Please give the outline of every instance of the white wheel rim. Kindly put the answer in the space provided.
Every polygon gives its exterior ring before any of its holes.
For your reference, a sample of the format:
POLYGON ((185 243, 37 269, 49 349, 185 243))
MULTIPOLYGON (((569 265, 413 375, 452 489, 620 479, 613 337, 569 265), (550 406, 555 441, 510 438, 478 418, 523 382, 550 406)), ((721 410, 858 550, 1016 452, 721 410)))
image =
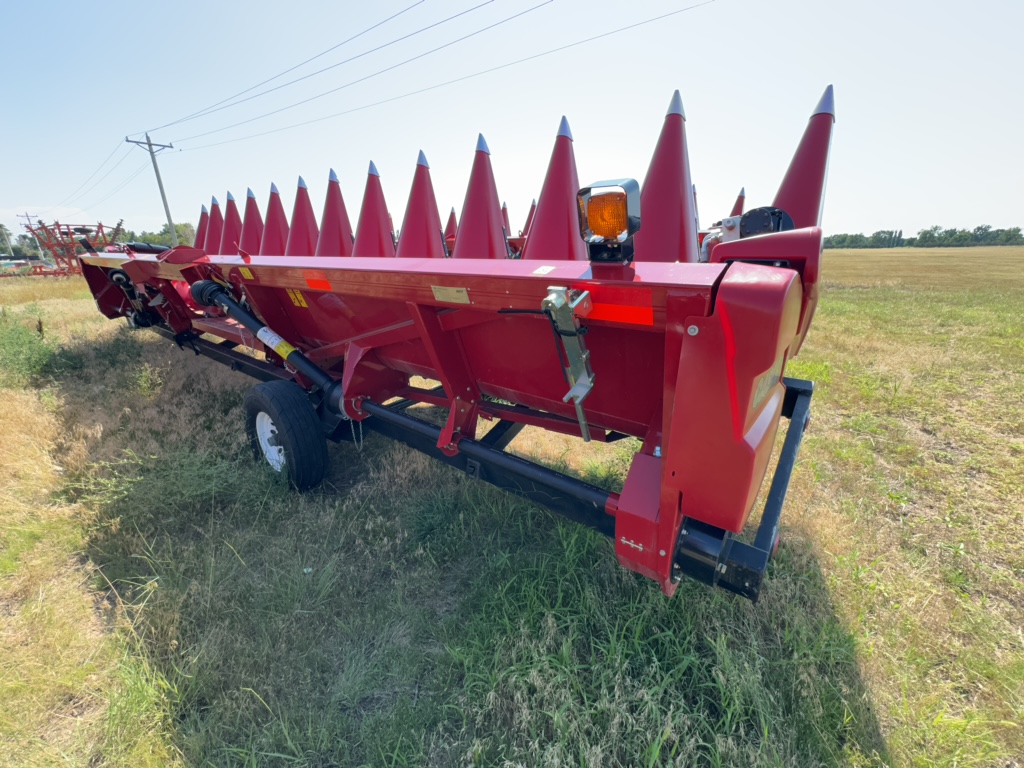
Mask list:
POLYGON ((270 416, 266 413, 261 411, 256 418, 256 432, 260 447, 263 454, 273 469, 278 472, 282 471, 285 465, 285 455, 283 447, 278 444, 278 432, 276 426, 270 416))

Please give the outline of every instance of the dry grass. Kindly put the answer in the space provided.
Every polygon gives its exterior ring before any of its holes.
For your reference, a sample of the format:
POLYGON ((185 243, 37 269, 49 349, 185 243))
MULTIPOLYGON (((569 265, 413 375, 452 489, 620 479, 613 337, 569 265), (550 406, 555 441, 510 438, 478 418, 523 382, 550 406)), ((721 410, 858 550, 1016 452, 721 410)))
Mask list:
MULTIPOLYGON (((0 280, 0 304, 11 305, 7 321, 28 327, 0 338, 0 354, 16 362, 7 378, 14 450, 0 458, 0 764, 193 765, 838 765, 1001 766, 1024 761, 1024 552, 1021 544, 1024 447, 1024 348, 1019 296, 1024 294, 1024 249, 969 249, 950 252, 825 252, 826 290, 807 347, 789 372, 818 381, 813 423, 791 489, 778 565, 756 607, 689 583, 667 602, 652 584, 618 568, 606 541, 379 438, 332 448, 332 469, 322 492, 291 495, 245 457, 239 404, 245 378, 98 316, 90 299, 35 294, 0 280), (31 338, 38 317, 44 322, 46 349, 31 338)), ((515 444, 521 451, 611 486, 621 481, 630 445, 590 446, 527 429, 515 444)))
POLYGON ((1007 247, 935 248, 865 249, 832 249, 824 251, 822 274, 826 283, 834 282, 842 287, 894 285, 910 288, 926 288, 961 292, 965 290, 1018 290, 1024 287, 1024 246, 1007 247))
POLYGON ((91 294, 83 278, 77 276, 62 278, 47 278, 31 277, 3 278, 0 282, 0 305, 17 306, 57 299, 69 299, 74 300, 91 299, 91 294))

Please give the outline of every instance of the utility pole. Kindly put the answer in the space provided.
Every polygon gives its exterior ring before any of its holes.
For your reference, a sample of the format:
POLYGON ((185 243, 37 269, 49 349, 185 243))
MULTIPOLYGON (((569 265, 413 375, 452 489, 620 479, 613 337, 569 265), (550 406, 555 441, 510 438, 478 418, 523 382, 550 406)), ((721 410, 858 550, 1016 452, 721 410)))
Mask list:
POLYGON ((174 149, 172 144, 167 145, 153 144, 147 131, 145 142, 136 140, 131 140, 126 137, 126 142, 146 147, 151 157, 152 162, 163 204, 171 236, 173 247, 179 245, 174 223, 172 219, 164 188, 160 174, 156 158, 157 152, 164 149, 174 149))

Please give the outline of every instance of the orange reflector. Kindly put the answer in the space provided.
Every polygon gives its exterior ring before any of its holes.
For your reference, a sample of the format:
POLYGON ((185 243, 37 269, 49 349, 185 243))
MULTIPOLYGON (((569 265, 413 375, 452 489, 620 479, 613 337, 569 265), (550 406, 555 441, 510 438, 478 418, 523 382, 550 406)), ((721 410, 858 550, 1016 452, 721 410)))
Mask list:
POLYGON ((586 216, 590 231, 595 235, 602 237, 608 240, 617 240, 627 232, 628 228, 627 195, 621 191, 617 191, 592 196, 587 203, 586 216))

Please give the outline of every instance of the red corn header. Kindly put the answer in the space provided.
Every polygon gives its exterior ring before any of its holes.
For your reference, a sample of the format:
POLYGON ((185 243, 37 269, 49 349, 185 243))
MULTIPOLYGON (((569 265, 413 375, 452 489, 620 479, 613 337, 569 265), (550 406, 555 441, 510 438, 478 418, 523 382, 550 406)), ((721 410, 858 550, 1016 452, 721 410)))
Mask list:
POLYGON ((729 216, 699 232, 682 102, 675 93, 643 184, 625 177, 580 187, 568 123, 563 118, 539 194, 522 231, 513 235, 496 188, 487 142, 479 137, 465 202, 442 223, 426 158, 421 151, 398 238, 394 233, 379 173, 371 162, 355 232, 333 170, 319 223, 301 177, 290 221, 273 186, 264 220, 250 190, 242 217, 229 194, 223 214, 216 200, 201 214, 194 248, 140 248, 128 254, 87 253, 81 262, 100 309, 262 380, 246 397, 246 428, 255 453, 301 491, 319 484, 327 464, 326 442, 357 439, 365 427, 408 444, 478 479, 520 494, 610 536, 621 565, 655 580, 669 596, 685 575, 755 599, 776 544, 783 501, 809 413, 813 384, 784 377, 786 366, 806 337, 818 298, 822 203, 834 115, 831 86, 814 112, 773 204, 745 211, 743 192, 729 216), (510 454, 505 450, 525 425, 601 442, 635 438, 637 447, 621 493, 601 488, 510 454), (790 421, 753 540, 739 541, 765 477, 782 419, 790 421), (442 426, 417 417, 417 403, 444 409, 442 426), (415 376, 437 382, 431 389, 415 385, 415 376), (258 349, 256 359, 234 348, 258 349))

